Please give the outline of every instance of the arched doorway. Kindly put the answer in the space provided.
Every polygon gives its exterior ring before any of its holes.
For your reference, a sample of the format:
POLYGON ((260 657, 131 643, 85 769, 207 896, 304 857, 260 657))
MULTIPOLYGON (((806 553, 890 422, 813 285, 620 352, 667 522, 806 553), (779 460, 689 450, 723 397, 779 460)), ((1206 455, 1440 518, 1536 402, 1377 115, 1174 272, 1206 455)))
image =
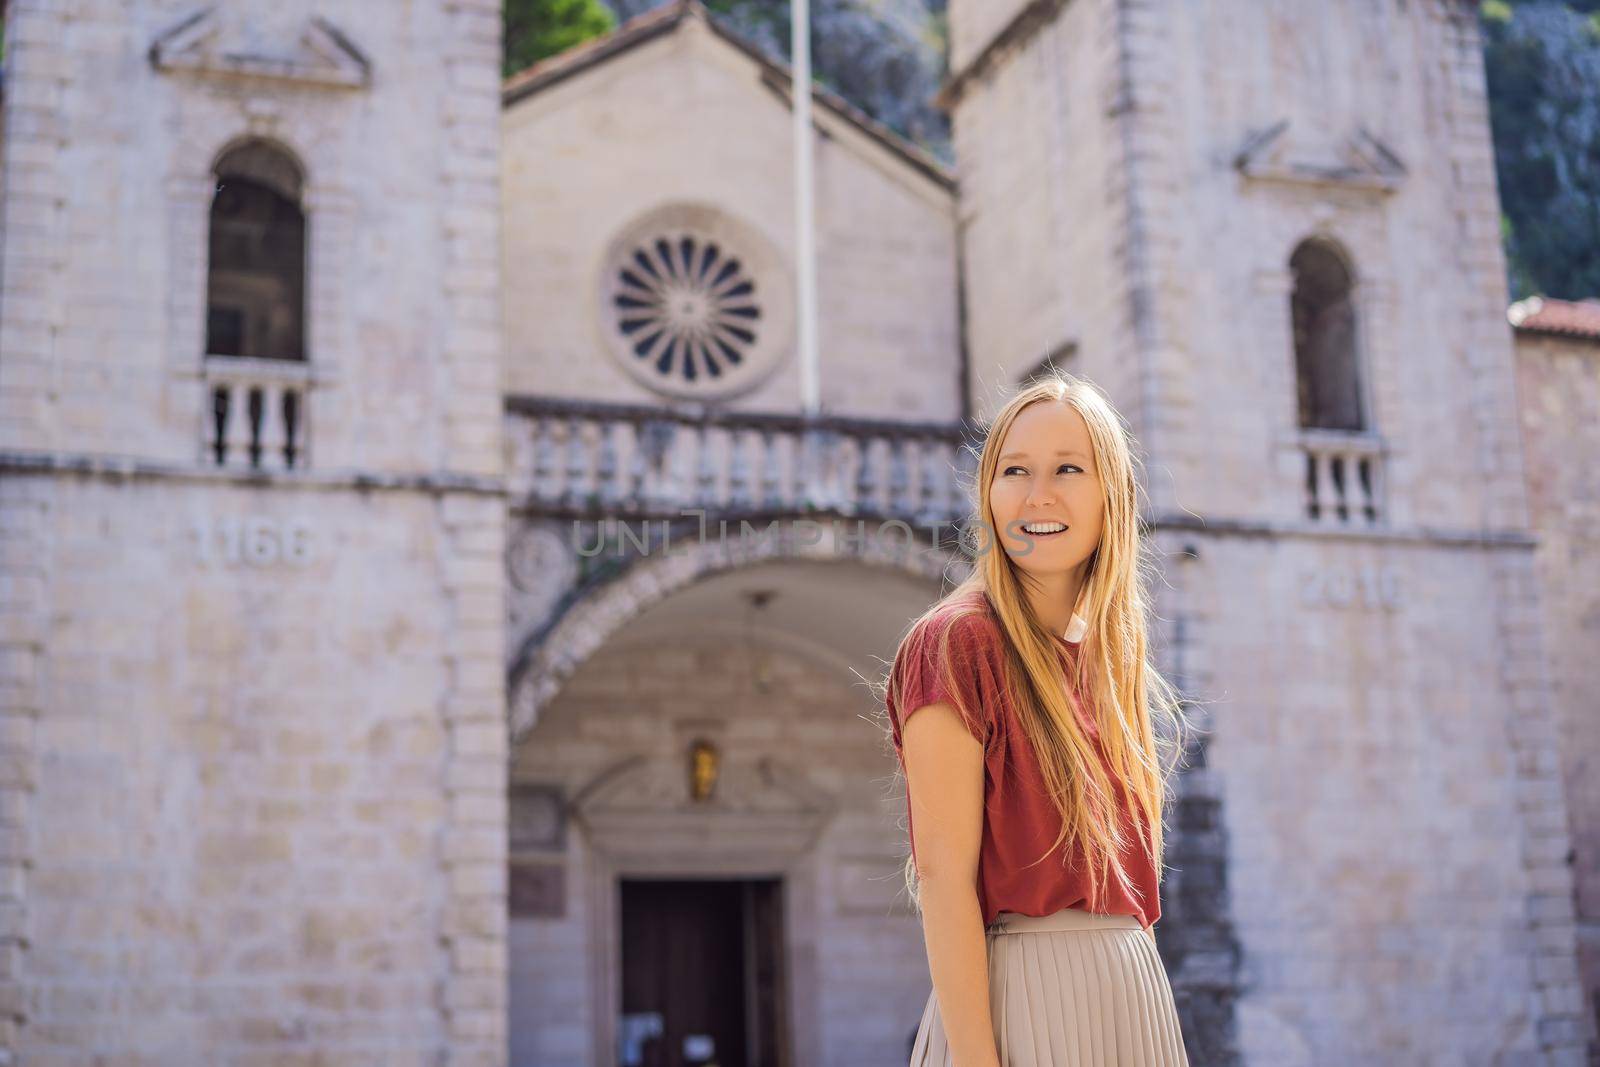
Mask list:
POLYGON ((546 1062, 558 1048, 582 1062, 625 1064, 801 1064, 835 1062, 847 1047, 852 1058, 891 1062, 904 1057, 929 988, 921 934, 902 886, 904 798, 873 689, 908 622, 937 595, 947 557, 914 549, 896 564, 831 553, 745 560, 707 549, 704 557, 649 560, 570 607, 533 655, 543 669, 521 674, 513 729, 510 970, 513 1061, 546 1062), (547 684, 556 663, 563 665, 558 686, 547 684))

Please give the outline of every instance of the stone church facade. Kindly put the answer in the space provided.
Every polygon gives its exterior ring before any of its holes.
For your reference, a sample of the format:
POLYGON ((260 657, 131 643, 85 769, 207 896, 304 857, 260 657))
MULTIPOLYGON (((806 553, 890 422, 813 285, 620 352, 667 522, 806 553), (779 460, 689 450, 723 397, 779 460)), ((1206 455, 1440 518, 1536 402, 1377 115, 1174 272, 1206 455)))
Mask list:
POLYGON ((955 0, 950 7, 953 171, 823 90, 814 95, 822 415, 804 415, 796 356, 789 75, 689 3, 672 3, 502 83, 498 3, 428 0, 383 10, 352 0, 214 4, 10 1, 6 9, 0 307, 0 1042, 11 1063, 437 1065, 902 1063, 929 987, 919 926, 903 892, 904 800, 873 689, 906 624, 960 569, 973 425, 1046 363, 1087 374, 1110 392, 1142 445, 1163 662, 1206 731, 1178 786, 1159 937, 1195 1064, 1580 1064, 1594 1054, 1600 891, 1593 726, 1600 312, 1586 303, 1507 306, 1476 12, 1459 0, 1187 5, 1110 0, 955 0))

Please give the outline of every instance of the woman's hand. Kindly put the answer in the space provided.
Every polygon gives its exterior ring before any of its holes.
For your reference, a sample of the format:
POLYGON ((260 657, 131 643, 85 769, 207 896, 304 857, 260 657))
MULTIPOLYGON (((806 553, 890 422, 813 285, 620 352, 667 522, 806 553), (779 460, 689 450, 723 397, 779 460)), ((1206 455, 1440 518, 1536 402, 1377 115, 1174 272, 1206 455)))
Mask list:
POLYGON ((977 869, 983 822, 985 775, 984 750, 950 702, 926 705, 904 716, 903 755, 911 812, 911 834, 915 845, 923 928, 933 986, 947 1041, 956 1067, 1000 1067, 989 995, 988 944, 977 893, 977 869))

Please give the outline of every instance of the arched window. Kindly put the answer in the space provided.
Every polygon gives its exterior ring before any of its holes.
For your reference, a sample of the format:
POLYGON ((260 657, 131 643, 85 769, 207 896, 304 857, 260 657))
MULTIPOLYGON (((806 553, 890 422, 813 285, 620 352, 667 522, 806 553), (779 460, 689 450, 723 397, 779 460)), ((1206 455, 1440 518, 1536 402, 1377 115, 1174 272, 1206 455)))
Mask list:
POLYGON ((1366 429, 1356 341, 1357 336, 1352 277, 1342 255, 1326 241, 1311 238, 1299 244, 1290 259, 1293 282, 1291 301, 1298 393, 1299 425, 1306 428, 1358 431, 1366 429))
POLYGON ((206 335, 206 354, 292 360, 305 360, 304 301, 306 224, 301 207, 303 177, 299 166, 282 149, 253 140, 227 151, 215 165, 216 189, 210 209, 206 335))

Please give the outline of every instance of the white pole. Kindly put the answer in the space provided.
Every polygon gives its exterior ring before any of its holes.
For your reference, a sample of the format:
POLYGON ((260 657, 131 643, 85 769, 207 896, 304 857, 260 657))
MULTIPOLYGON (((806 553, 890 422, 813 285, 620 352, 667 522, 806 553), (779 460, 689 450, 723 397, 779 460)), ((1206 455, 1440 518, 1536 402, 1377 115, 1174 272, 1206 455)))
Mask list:
POLYGON ((795 208, 797 263, 797 341, 800 360, 803 411, 809 416, 820 413, 820 387, 816 335, 816 270, 815 255, 812 112, 809 5, 808 0, 791 0, 792 107, 794 124, 795 208))

